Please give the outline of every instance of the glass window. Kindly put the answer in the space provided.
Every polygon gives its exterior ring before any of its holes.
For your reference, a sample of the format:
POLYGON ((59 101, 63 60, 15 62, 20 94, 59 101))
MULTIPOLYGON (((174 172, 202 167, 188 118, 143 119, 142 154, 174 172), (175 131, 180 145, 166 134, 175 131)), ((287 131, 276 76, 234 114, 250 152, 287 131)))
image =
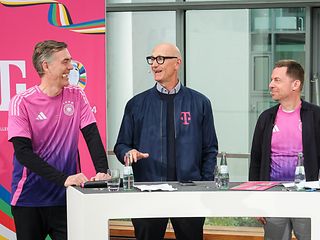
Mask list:
MULTIPOLYGON (((280 9, 255 9, 187 11, 186 16, 186 85, 203 93, 210 98, 214 112, 215 124, 219 142, 219 151, 225 151, 231 153, 246 153, 250 152, 253 131, 258 117, 262 111, 276 104, 270 97, 268 87, 270 77, 273 66, 276 61, 287 58, 296 60, 305 66, 305 8, 282 8, 280 9)), ((241 159, 230 164, 231 181, 247 181, 247 164, 240 163, 241 159), (236 174, 231 174, 233 168, 236 174)))
POLYGON ((250 56, 251 60, 250 65, 251 72, 250 79, 249 116, 249 138, 251 139, 256 121, 262 111, 276 104, 270 97, 268 87, 270 80, 271 71, 275 62, 281 59, 293 59, 301 63, 304 68, 305 66, 305 8, 277 8, 275 9, 254 9, 250 10, 250 42, 251 40, 250 56))
MULTIPOLYGON (((249 10, 219 10, 197 11, 188 11, 186 17, 187 24, 186 33, 186 81, 188 86, 205 94, 211 101, 214 113, 215 125, 219 142, 219 151, 225 151, 231 153, 247 153, 249 148, 248 119, 249 85, 249 10)), ((242 165, 242 176, 232 174, 232 165, 230 168, 231 181, 247 181, 247 163, 242 165)))
MULTIPOLYGON (((175 43, 176 39, 175 12, 127 12, 123 13, 107 13, 107 30, 106 34, 107 40, 107 92, 108 132, 108 149, 113 149, 119 130, 126 102, 133 96, 153 86, 154 81, 150 71, 150 67, 147 63, 145 57, 149 55, 155 45, 161 42, 170 42, 175 43)), ((108 162, 113 164, 118 164, 113 155, 108 162)))

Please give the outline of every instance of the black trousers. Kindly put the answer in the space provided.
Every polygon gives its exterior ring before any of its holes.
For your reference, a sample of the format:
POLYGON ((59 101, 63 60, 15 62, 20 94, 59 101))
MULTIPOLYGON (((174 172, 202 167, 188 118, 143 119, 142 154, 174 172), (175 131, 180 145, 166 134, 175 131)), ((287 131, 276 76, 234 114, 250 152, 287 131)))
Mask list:
POLYGON ((14 218, 14 222, 16 227, 17 240, 45 240, 48 234, 52 240, 67 240, 67 219, 66 206, 42 207, 24 207, 12 206, 11 211, 14 218))
MULTIPOLYGON (((145 218, 143 219, 137 218, 132 219, 135 231, 135 236, 137 240, 163 240, 168 222, 168 218, 145 218)), ((176 237, 177 240, 203 240, 203 227, 205 218, 201 217, 195 218, 170 218, 171 222, 173 226, 176 237)))

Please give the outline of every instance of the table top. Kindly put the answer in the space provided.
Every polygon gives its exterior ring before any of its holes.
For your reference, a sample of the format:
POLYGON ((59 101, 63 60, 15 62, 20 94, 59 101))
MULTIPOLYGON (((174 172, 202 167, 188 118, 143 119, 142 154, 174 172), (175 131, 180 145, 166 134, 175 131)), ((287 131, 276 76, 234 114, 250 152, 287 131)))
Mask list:
MULTIPOLYGON (((171 185, 172 185, 172 187, 177 189, 178 190, 173 192, 196 192, 225 191, 240 191, 238 190, 231 190, 232 187, 237 186, 242 183, 238 182, 230 182, 229 186, 230 186, 228 190, 226 190, 218 189, 214 181, 194 181, 195 185, 193 186, 184 186, 182 185, 178 182, 136 182, 135 185, 141 185, 162 184, 167 183, 171 185)), ((84 194, 111 193, 111 194, 116 193, 134 193, 141 192, 140 190, 135 188, 132 190, 128 191, 124 191, 122 187, 120 190, 115 192, 111 192, 106 188, 88 188, 74 187, 79 191, 84 194)), ((287 191, 287 190, 279 181, 279 185, 278 185, 264 191, 287 191)), ((296 191, 291 191, 294 192, 296 191)))

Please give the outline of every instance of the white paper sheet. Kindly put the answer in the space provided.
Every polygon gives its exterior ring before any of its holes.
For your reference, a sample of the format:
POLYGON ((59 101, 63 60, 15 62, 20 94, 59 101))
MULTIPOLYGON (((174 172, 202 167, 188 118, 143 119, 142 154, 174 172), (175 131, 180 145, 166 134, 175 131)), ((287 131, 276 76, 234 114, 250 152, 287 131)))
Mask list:
MULTIPOLYGON (((316 189, 320 189, 320 182, 318 181, 309 181, 307 182, 303 182, 299 183, 299 187, 304 188, 302 187, 307 188, 316 189)), ((294 182, 291 182, 287 183, 283 183, 282 185, 287 188, 294 187, 295 185, 295 183, 294 182)))
POLYGON ((305 186, 305 188, 320 189, 320 186, 319 181, 308 181, 310 182, 305 182, 304 188, 305 186))
POLYGON ((158 190, 163 191, 176 191, 177 189, 172 187, 171 185, 167 184, 153 184, 151 185, 136 185, 133 187, 137 188, 141 191, 160 191, 158 190))

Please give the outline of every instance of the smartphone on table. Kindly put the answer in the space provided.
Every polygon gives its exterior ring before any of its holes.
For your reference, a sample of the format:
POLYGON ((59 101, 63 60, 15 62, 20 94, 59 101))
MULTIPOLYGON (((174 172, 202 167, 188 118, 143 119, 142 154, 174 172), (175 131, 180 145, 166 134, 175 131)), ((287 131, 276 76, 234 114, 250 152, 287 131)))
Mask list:
POLYGON ((180 183, 179 184, 182 186, 195 186, 196 185, 195 182, 194 182, 191 180, 182 180, 178 182, 180 183))

